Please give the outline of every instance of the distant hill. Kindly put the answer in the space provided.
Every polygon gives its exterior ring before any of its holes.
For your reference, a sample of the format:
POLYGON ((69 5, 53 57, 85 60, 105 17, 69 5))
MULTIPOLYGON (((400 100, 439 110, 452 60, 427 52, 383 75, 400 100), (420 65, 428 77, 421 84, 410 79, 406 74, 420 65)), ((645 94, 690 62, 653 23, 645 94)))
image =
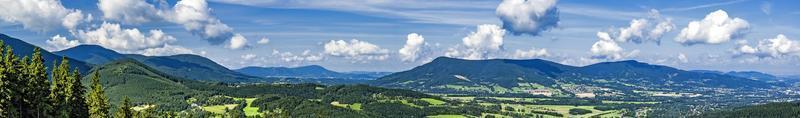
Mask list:
POLYGON ((381 72, 366 72, 348 73, 344 73, 332 71, 325 68, 321 66, 315 65, 309 65, 311 66, 306 66, 290 68, 286 67, 247 67, 235 70, 236 71, 245 74, 253 76, 264 77, 272 77, 295 78, 301 78, 322 79, 326 78, 333 79, 350 79, 369 80, 377 78, 382 76, 386 74, 381 72))
POLYGON ((183 78, 195 80, 205 81, 228 82, 241 82, 264 81, 268 80, 259 77, 251 76, 239 73, 222 66, 211 60, 201 56, 188 54, 184 54, 168 56, 146 56, 134 54, 126 54, 126 57, 136 60, 142 63, 166 73, 183 78))
POLYGON ((697 72, 712 73, 721 74, 738 77, 755 80, 765 82, 776 84, 792 85, 796 83, 800 82, 800 79, 796 79, 791 76, 777 76, 765 73, 754 71, 735 71, 723 72, 719 71, 701 70, 694 70, 692 71, 697 72))
POLYGON ((89 63, 96 64, 102 64, 120 59, 126 58, 125 57, 125 55, 121 54, 109 49, 107 49, 97 45, 81 45, 67 49, 55 52, 54 53, 58 55, 66 56, 89 63))
POLYGON ((371 84, 375 85, 396 88, 404 88, 430 92, 483 93, 524 93, 535 89, 548 90, 556 95, 562 95, 582 93, 633 93, 633 90, 649 90, 653 91, 660 90, 666 91, 707 87, 732 88, 769 88, 774 85, 749 79, 720 74, 687 71, 665 66, 647 64, 635 61, 604 62, 581 67, 568 66, 540 59, 522 60, 497 59, 485 60, 466 60, 444 57, 440 57, 431 62, 409 70, 388 75, 378 79, 371 84))
MULTIPOLYGON (((30 56, 33 54, 34 48, 38 47, 19 39, 15 38, 9 36, 4 34, 0 34, 0 38, 4 43, 4 44, 13 47, 13 53, 21 57, 30 56)), ((45 65, 47 66, 48 70, 53 68, 54 63, 58 63, 62 60, 62 56, 57 55, 42 49, 41 54, 45 61, 45 65)), ((67 58, 70 64, 70 67, 74 68, 78 68, 82 73, 88 72, 92 68, 91 65, 75 59, 71 58, 67 58)))
POLYGON ((211 60, 201 56, 186 54, 167 56, 147 56, 135 54, 121 54, 112 50, 96 45, 82 45, 67 49, 57 52, 57 54, 84 61, 88 63, 101 64, 123 59, 132 59, 154 68, 162 72, 175 76, 188 79, 204 81, 225 82, 241 82, 266 81, 266 80, 258 77, 245 75, 231 70, 211 60))
MULTIPOLYGON (((192 95, 199 93, 181 84, 182 79, 168 75, 157 70, 149 67, 134 60, 126 59, 121 60, 113 61, 94 69, 93 72, 100 72, 101 82, 105 88, 106 94, 110 99, 110 103, 114 104, 119 103, 123 97, 128 96, 133 101, 149 101, 149 103, 142 103, 147 104, 156 105, 167 109, 174 108, 177 110, 188 107, 190 106, 185 101, 185 99, 192 95)), ((88 85, 90 81, 91 76, 85 76, 83 80, 84 84, 88 85)))

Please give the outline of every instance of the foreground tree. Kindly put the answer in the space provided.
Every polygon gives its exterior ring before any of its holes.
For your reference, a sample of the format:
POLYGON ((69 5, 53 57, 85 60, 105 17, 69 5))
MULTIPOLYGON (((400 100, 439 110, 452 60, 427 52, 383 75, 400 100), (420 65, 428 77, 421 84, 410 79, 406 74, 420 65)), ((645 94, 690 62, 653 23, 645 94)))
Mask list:
POLYGON ((48 80, 46 72, 46 68, 44 64, 44 59, 41 54, 41 49, 35 47, 32 57, 28 62, 26 58, 22 61, 26 63, 24 71, 25 78, 25 87, 19 87, 23 89, 23 100, 25 105, 27 109, 25 114, 29 114, 29 117, 44 117, 48 116, 47 112, 51 111, 51 107, 48 97, 50 93, 50 84, 48 80))
POLYGON ((133 114, 131 110, 131 105, 130 100, 126 95, 123 99, 122 103, 120 105, 119 109, 118 109, 116 114, 116 118, 132 118, 133 116, 133 114))
POLYGON ((89 114, 88 108, 85 97, 85 92, 86 94, 85 88, 81 83, 81 78, 80 73, 78 69, 75 69, 68 79, 67 82, 68 84, 67 89, 69 92, 67 99, 67 105, 65 106, 69 107, 70 112, 70 116, 75 117, 79 117, 81 118, 88 117, 88 112, 89 114))
POLYGON ((69 63, 66 58, 62 58, 61 64, 56 65, 54 62, 54 68, 51 72, 51 85, 50 92, 49 96, 51 104, 54 108, 52 114, 58 117, 69 117, 70 109, 68 104, 68 100, 71 96, 71 92, 68 88, 70 83, 68 83, 69 75, 69 63))
POLYGON ((110 108, 108 104, 108 98, 105 96, 103 88, 101 84, 100 83, 100 76, 98 72, 94 72, 92 75, 91 80, 91 91, 88 96, 87 102, 89 107, 89 116, 92 118, 105 118, 109 117, 108 114, 110 108))

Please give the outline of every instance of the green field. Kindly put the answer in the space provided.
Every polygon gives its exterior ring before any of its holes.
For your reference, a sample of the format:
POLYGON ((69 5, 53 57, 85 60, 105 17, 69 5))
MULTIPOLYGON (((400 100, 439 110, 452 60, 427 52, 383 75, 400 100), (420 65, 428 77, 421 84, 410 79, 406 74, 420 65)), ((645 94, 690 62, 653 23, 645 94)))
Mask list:
MULTIPOLYGON (((247 104, 247 105, 243 110, 247 116, 255 116, 260 115, 260 112, 258 112, 258 107, 256 107, 251 103, 257 98, 234 98, 234 100, 244 100, 247 104)), ((236 108, 235 107, 239 104, 227 104, 225 105, 221 105, 205 106, 204 105, 203 110, 218 114, 222 114, 225 112, 225 108, 230 109, 236 108)))
POLYGON ((433 116, 427 116, 427 118, 468 118, 468 117, 461 115, 437 115, 433 116))
POLYGON ((340 107, 347 108, 359 111, 362 110, 362 105, 361 103, 347 104, 342 104, 338 102, 332 102, 331 105, 340 107))
POLYGON ((425 101, 431 104, 432 105, 441 105, 447 103, 445 102, 440 100, 429 98, 422 98, 421 100, 425 101))

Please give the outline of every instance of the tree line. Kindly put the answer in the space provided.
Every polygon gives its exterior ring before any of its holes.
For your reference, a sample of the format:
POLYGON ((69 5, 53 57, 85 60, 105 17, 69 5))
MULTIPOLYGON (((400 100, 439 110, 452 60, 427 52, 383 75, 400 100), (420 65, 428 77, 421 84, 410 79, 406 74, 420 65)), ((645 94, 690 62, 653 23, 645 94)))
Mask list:
MULTIPOLYGON (((88 89, 81 84, 81 73, 76 69, 70 71, 69 61, 64 57, 59 63, 54 62, 50 73, 48 74, 44 59, 39 48, 35 48, 32 56, 25 56, 21 58, 13 53, 13 47, 6 45, 0 40, 0 74, 0 117, 5 118, 46 118, 51 117, 90 118, 103 118, 112 117, 109 113, 110 105, 100 82, 100 75, 96 72, 92 73, 91 83, 88 89)), ((118 113, 118 116, 131 116, 124 113, 118 113)), ((131 113, 129 110, 117 110, 120 111, 131 113)), ((129 108, 129 106, 123 106, 129 108)))

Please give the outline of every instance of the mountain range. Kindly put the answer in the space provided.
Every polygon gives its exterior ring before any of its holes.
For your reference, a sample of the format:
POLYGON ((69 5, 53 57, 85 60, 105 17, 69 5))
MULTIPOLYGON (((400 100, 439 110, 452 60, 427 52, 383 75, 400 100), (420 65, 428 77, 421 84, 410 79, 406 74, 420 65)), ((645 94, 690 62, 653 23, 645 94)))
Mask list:
MULTIPOLYGON (((22 57, 26 56, 30 57, 32 55, 35 48, 39 48, 43 50, 41 50, 41 54, 45 61, 45 65, 47 66, 48 70, 54 68, 51 66, 57 65, 54 63, 60 63, 64 56, 54 54, 34 45, 31 44, 24 41, 4 34, 0 34, 0 40, 2 40, 4 44, 13 48, 13 53, 22 57)), ((76 59, 69 57, 65 58, 69 61, 70 67, 79 69, 83 73, 89 72, 91 68, 92 64, 88 64, 76 59)))
POLYGON ((369 80, 374 79, 389 74, 388 72, 363 72, 345 73, 332 71, 325 68, 321 66, 315 65, 311 65, 307 66, 297 67, 292 68, 286 67, 246 67, 239 69, 234 70, 236 71, 245 74, 253 76, 264 77, 301 78, 324 79, 346 79, 369 80))
POLYGON ((727 88, 734 89, 771 88, 779 85, 723 74, 687 71, 665 66, 649 64, 631 60, 612 62, 604 62, 580 67, 565 65, 541 59, 521 60, 500 59, 480 60, 467 60, 444 57, 439 57, 431 62, 414 68, 410 70, 387 75, 371 83, 374 85, 395 88, 413 89, 419 91, 457 93, 526 93, 532 90, 547 90, 556 95, 566 95, 584 93, 609 94, 635 94, 639 91, 676 91, 700 88, 727 88))

